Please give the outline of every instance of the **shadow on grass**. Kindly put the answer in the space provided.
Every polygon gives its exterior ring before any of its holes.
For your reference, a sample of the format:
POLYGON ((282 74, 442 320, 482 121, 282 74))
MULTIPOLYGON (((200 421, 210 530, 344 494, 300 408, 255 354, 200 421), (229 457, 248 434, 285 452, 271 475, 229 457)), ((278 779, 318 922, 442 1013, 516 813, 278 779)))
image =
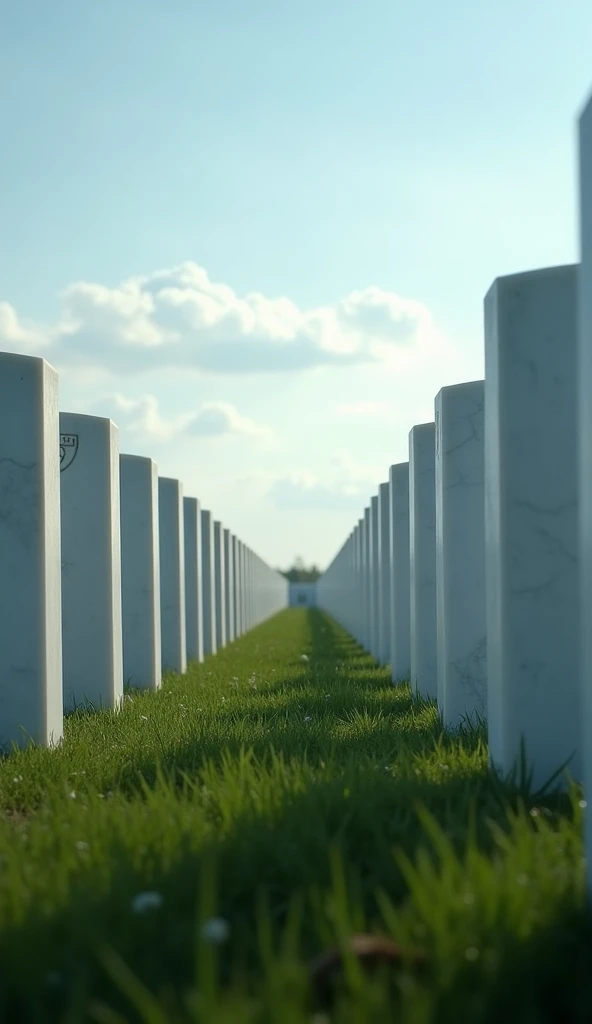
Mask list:
MULTIPOLYGON (((192 984, 194 965, 195 911, 199 878, 206 864, 215 860, 219 894, 216 912, 231 923, 232 943, 224 958, 224 971, 238 955, 250 971, 262 968, 257 950, 256 918, 261 897, 267 898, 273 928, 282 929, 292 897, 314 889, 325 893, 331 886, 329 850, 336 846, 346 867, 349 895, 366 913, 370 927, 378 915, 374 892, 380 887, 396 904, 406 895, 406 885, 392 851, 399 845, 412 857, 426 841, 415 813, 416 802, 425 803, 462 850, 470 812, 469 792, 461 779, 435 783, 393 780, 379 771, 358 771, 352 762, 336 779, 309 781, 303 793, 291 789, 273 806, 260 812, 255 797, 219 836, 194 836, 187 827, 172 849, 155 842, 156 851, 142 858, 121 835, 121 827, 109 846, 109 891, 95 887, 93 867, 77 871, 69 883, 68 906, 48 912, 42 905, 24 907, 21 924, 0 931, 0 1018, 8 1021, 61 1020, 75 1011, 77 1000, 101 997, 114 1006, 124 1007, 96 959, 96 950, 105 942, 118 952, 150 990, 187 988, 192 984), (146 891, 159 893, 163 902, 158 912, 135 917, 129 908, 132 895, 146 891)), ((303 952, 307 957, 320 951, 316 920, 306 916, 301 937, 303 952)), ((214 799, 209 811, 212 823, 221 823, 224 815, 214 799)), ((471 798, 480 800, 479 779, 471 786, 471 798)), ((175 814, 174 795, 170 795, 171 816, 175 814)), ((481 842, 489 840, 484 826, 481 842)))
MULTIPOLYGON (((136 850, 126 836, 125 811, 109 845, 108 886, 96 884, 96 867, 78 868, 69 878, 67 906, 52 910, 30 903, 22 908, 20 924, 0 930, 0 1019, 19 1021, 80 1021, 89 996, 124 1006, 96 960, 97 947, 107 941, 153 991, 187 989, 194 981, 195 913, 198 881, 208 863, 216 863, 218 902, 215 911, 231 923, 232 939, 221 966, 226 977, 237 958, 255 973, 261 969, 255 924, 261 897, 267 897, 273 926, 282 928, 293 896, 314 890, 326 893, 332 882, 328 851, 337 847, 345 867, 349 893, 372 927, 378 916, 376 893, 381 888, 397 906, 407 896, 407 885, 392 851, 399 847, 412 858, 429 845, 416 813, 417 803, 426 806, 459 852, 464 849, 471 810, 477 808, 476 837, 479 848, 489 850, 493 842, 487 819, 503 824, 505 815, 484 758, 467 756, 457 774, 436 763, 431 776, 415 773, 420 754, 457 751, 458 740, 441 732, 431 704, 413 698, 407 686, 392 687, 388 671, 374 666, 371 659, 319 612, 311 613, 310 661, 299 678, 280 679, 247 697, 255 706, 240 715, 258 731, 246 756, 241 739, 202 738, 177 746, 159 759, 141 757, 111 781, 112 788, 138 796, 138 773, 155 793, 163 791, 174 820, 177 799, 189 776, 195 780, 195 826, 183 825, 174 846, 155 840, 152 849, 136 850), (203 799, 204 771, 223 771, 227 761, 245 760, 247 784, 239 811, 230 817, 223 790, 209 799, 204 828, 203 799), (275 764, 279 781, 293 759, 307 762, 301 776, 264 800, 258 796, 257 778, 275 764), (163 903, 158 912, 138 917, 130 912, 130 896, 145 891, 160 893, 163 903), (334 705, 326 706, 328 689, 322 667, 338 663, 334 705), (308 732, 303 732, 303 712, 317 722, 308 732), (168 777, 169 791, 158 774, 168 777), (400 758, 400 772, 391 773, 400 758)), ((557 964, 565 964, 573 947, 558 927, 516 946, 509 941, 505 960, 493 978, 481 978, 468 1014, 467 993, 472 990, 469 964, 454 986, 442 989, 441 1020, 578 1020, 545 1015, 552 1005, 570 1008, 587 989, 587 968, 581 955, 570 995, 557 964), (550 964, 543 983, 536 976, 536 962, 550 964)), ((319 952, 319 928, 314 915, 304 915, 301 949, 306 956, 319 952)), ((462 742, 468 755, 477 755, 482 738, 472 732, 462 742)), ((232 726, 238 712, 222 709, 216 719, 232 726)), ((567 935, 583 935, 581 918, 574 916, 567 935)))

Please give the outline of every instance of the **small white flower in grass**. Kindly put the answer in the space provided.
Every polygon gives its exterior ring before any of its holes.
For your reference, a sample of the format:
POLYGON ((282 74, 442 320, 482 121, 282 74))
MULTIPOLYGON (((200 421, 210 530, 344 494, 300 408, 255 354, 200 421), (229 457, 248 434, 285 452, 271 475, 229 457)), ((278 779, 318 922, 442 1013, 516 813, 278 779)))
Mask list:
POLYGON ((145 715, 141 715, 140 718, 142 720, 147 721, 148 719, 149 718, 145 715))
POLYGON ((579 806, 580 808, 585 809, 587 806, 587 801, 584 799, 583 799, 579 801, 579 806))
POLYGON ((310 715, 304 717, 304 721, 307 722, 312 720, 312 716, 308 716, 310 715))
POLYGON ((69 793, 71 799, 76 799, 76 793, 75 791, 71 791, 70 794, 69 793))
POLYGON ((532 817, 536 817, 539 816, 540 812, 538 808, 537 807, 533 807, 529 812, 532 817))
POLYGON ((213 944, 221 944, 227 941, 230 934, 230 927, 227 921, 219 917, 207 920, 202 926, 201 933, 204 940, 213 944))
POLYGON ((147 891, 136 894, 132 900, 131 906, 134 913, 144 913, 150 910, 157 909, 161 907, 163 903, 163 898, 160 893, 153 891, 147 891))
POLYGON ((300 661, 304 663, 308 663, 309 659, 307 655, 303 654, 300 659, 300 661))
POLYGON ((18 784, 24 778, 21 776, 17 776, 13 778, 13 781, 18 784))

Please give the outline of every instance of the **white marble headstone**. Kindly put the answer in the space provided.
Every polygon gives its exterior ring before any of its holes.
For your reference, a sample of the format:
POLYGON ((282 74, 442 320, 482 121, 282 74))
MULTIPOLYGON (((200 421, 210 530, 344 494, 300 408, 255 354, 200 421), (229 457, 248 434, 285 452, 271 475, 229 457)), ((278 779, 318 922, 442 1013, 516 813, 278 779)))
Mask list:
POLYGON ((241 614, 241 618, 243 626, 243 633, 249 632, 251 626, 250 620, 249 593, 249 570, 248 549, 246 545, 241 542, 241 603, 242 607, 241 614))
POLYGON ((437 698, 436 605, 435 456, 435 423, 425 423, 413 427, 409 435, 410 573, 410 639, 411 683, 415 692, 426 697, 437 698))
POLYGON ((364 544, 364 519, 363 517, 358 520, 357 530, 356 547, 355 605, 357 629, 355 636, 360 646, 364 647, 365 629, 365 618, 364 565, 365 567, 364 556, 365 551, 364 544))
POLYGON ((239 638, 242 634, 241 612, 240 591, 241 586, 240 571, 240 541, 235 535, 231 535, 232 547, 232 558, 234 583, 233 594, 233 604, 234 626, 235 638, 239 638))
MULTIPOLYGON (((579 123, 579 172, 581 261, 578 302, 579 312, 578 334, 579 426, 579 489, 580 503, 579 528, 581 591, 581 622, 592 624, 592 388, 589 384, 592 380, 592 96, 582 113, 579 123)), ((592 891, 592 628, 582 629, 581 646, 581 677, 583 766, 585 792, 589 801, 585 816, 588 892, 592 891)))
POLYGON ((476 722, 476 714, 487 717, 487 657, 486 634, 484 457, 484 381, 474 381, 440 389, 435 401, 436 435, 435 483, 436 489, 436 560, 438 701, 446 728, 456 728, 468 720, 476 722))
POLYGON ((157 465, 152 459, 123 453, 119 459, 120 479, 122 597, 123 665, 124 684, 140 689, 157 690, 161 687, 162 675, 160 602, 160 577, 158 475, 157 465))
POLYGON ((379 601, 380 578, 378 524, 378 495, 371 497, 370 514, 371 548, 371 576, 370 609, 371 642, 370 647, 371 652, 376 660, 380 659, 379 601))
POLYGON ((8 748, 13 744, 26 747, 31 740, 43 746, 59 743, 63 732, 61 573, 58 389, 58 374, 44 359, 1 352, 0 357, 0 744, 8 748))
POLYGON ((409 511, 409 462, 392 465, 389 472, 389 487, 390 505, 389 514, 391 555, 390 562, 391 606, 391 659, 392 679, 394 683, 410 680, 411 670, 410 641, 410 534, 409 511))
POLYGON ((95 709, 119 707, 123 696, 122 585, 121 578, 119 432, 116 426, 109 418, 62 412, 59 417, 60 431, 60 468, 62 559, 63 692, 65 710, 92 705, 95 709))
POLYGON ((235 624, 234 591, 235 586, 234 573, 233 546, 233 537, 229 529, 225 528, 223 532, 224 556, 224 572, 225 594, 224 604, 225 610, 225 622, 227 643, 231 643, 235 638, 235 624))
POLYGON ((363 592, 364 614, 364 647, 366 651, 371 652, 372 640, 372 621, 371 617, 372 603, 371 596, 372 576, 371 572, 372 564, 371 525, 371 515, 370 508, 366 507, 364 511, 363 540, 364 549, 363 552, 363 592))
POLYGON ((186 636, 185 581, 183 487, 178 479, 159 477, 159 531, 162 663, 163 672, 168 670, 183 674, 187 667, 186 636))
POLYGON ((379 651, 381 664, 388 665, 391 659, 391 637, 392 627, 391 604, 391 561, 390 538, 390 490, 389 483, 383 483, 379 485, 378 518, 378 554, 379 576, 379 606, 378 610, 379 632, 379 651))
POLYGON ((204 661, 203 642, 202 558, 201 523, 201 508, 198 499, 191 497, 183 497, 184 525, 185 587, 186 631, 187 661, 200 663, 204 661))
POLYGON ((215 654, 217 650, 215 622, 215 587, 214 564, 214 533, 213 516, 211 512, 203 509, 201 513, 202 533, 202 584, 203 618, 204 631, 203 638, 204 656, 215 654))
MULTIPOLYGON (((507 773, 519 757, 522 738, 537 786, 543 783, 575 752, 569 768, 577 779, 582 777, 579 637, 578 508, 578 442, 577 378, 587 370, 585 362, 578 372, 577 347, 577 266, 564 266, 496 279, 485 300, 487 577, 488 585, 489 741, 491 761, 507 773)), ((581 442, 588 444, 584 425, 581 442)))
POLYGON ((214 521, 214 570, 215 592, 215 618, 216 640, 217 649, 221 650, 226 644, 225 590, 225 569, 223 527, 219 521, 214 521))

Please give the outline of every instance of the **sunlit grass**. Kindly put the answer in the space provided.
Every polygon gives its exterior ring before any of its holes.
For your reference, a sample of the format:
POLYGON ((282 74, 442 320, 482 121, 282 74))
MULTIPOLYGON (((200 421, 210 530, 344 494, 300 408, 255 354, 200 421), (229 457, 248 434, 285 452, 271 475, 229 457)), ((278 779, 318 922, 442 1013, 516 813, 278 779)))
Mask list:
POLYGON ((68 719, 60 749, 18 751, 0 763, 0 1021, 196 1021, 215 1024, 406 1021, 592 1020, 592 991, 587 963, 581 793, 541 800, 523 785, 504 785, 489 772, 484 729, 468 729, 455 736, 443 733, 435 706, 412 698, 407 685, 392 687, 390 677, 323 615, 294 609, 277 617, 183 677, 169 676, 159 694, 129 694, 120 713, 79 711, 68 719), (324 949, 364 930, 391 937, 401 946, 405 962, 399 969, 369 977, 346 952, 346 989, 327 1002, 310 982, 307 962, 324 949), (419 949, 427 960, 420 971, 412 959, 419 949))

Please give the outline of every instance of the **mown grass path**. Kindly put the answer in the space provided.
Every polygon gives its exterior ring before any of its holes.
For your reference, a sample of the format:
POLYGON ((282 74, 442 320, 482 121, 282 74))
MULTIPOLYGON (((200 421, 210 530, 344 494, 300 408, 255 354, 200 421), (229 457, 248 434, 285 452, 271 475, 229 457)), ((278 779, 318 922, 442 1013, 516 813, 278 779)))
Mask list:
POLYGON ((159 694, 128 694, 121 712, 78 713, 69 719, 62 748, 15 753, 0 763, 0 1021, 5 1022, 202 1022, 208 1024, 413 1022, 588 1021, 592 1019, 589 925, 585 917, 581 794, 545 801, 495 782, 488 770, 485 742, 478 730, 444 736, 434 706, 414 699, 322 613, 295 610, 283 613, 183 677, 169 676, 159 694), (390 936, 403 949, 403 965, 368 975, 345 953, 345 988, 324 1002, 309 977, 309 958, 361 931, 390 936), (427 958, 422 971, 413 966, 417 949, 427 958))

